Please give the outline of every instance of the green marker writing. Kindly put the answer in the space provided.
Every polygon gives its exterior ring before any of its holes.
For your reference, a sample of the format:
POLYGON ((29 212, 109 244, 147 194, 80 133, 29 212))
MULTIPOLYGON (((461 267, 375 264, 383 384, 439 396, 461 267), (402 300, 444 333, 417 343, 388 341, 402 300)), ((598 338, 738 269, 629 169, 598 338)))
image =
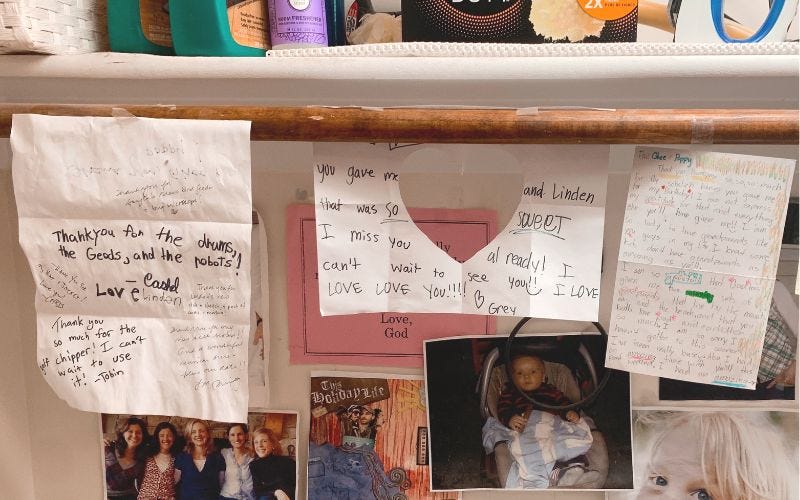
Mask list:
POLYGON ((688 296, 700 298, 706 300, 709 304, 713 302, 714 297, 715 296, 707 291, 702 292, 698 291, 687 290, 684 294, 688 296))

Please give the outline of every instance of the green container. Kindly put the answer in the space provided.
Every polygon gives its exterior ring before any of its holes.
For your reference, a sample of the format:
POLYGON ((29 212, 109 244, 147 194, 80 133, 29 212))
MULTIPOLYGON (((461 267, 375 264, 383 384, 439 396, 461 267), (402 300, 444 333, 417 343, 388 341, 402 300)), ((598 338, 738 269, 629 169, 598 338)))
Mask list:
POLYGON ((158 54, 163 55, 174 55, 170 30, 170 23, 166 0, 107 0, 107 17, 110 47, 112 51, 119 52, 158 54))
POLYGON ((266 17, 266 0, 169 0, 170 19, 175 53, 182 56, 264 56, 269 45, 268 23, 266 17), (229 22, 229 10, 238 20, 229 22), (231 30, 231 23, 236 23, 237 31, 231 30))

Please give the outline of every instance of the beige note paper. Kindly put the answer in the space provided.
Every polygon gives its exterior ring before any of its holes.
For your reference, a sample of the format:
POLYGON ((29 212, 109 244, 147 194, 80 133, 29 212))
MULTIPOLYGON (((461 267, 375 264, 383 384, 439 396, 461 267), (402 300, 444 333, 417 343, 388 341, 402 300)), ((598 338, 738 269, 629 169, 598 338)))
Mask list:
POLYGON ((697 382, 754 389, 776 271, 794 164, 793 160, 665 149, 637 148, 629 190, 619 255, 606 366, 633 372, 697 382))
POLYGON ((174 415, 240 422, 247 416, 248 391, 247 348, 250 319, 250 271, 251 209, 249 123, 125 118, 85 118, 15 115, 11 136, 13 178, 19 216, 20 241, 29 262, 36 286, 37 338, 37 364, 54 391, 70 405, 81 410, 115 413, 174 415))
POLYGON ((315 188, 320 305, 323 316, 382 311, 409 312, 460 313, 505 316, 526 316, 593 321, 597 320, 608 157, 608 146, 531 146, 527 145, 479 146, 436 146, 453 157, 492 153, 492 164, 523 172, 519 203, 512 217, 494 240, 463 263, 456 261, 421 232, 411 219, 400 192, 400 176, 423 146, 392 147, 388 145, 319 144, 315 146, 315 188))

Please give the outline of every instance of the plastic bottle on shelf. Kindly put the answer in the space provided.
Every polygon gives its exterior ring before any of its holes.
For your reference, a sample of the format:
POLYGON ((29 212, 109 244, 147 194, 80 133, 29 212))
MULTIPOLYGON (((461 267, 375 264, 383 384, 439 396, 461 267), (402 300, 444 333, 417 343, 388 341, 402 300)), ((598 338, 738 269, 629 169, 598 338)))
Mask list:
POLYGON ((112 51, 119 52, 142 53, 168 55, 174 54, 170 25, 170 21, 167 0, 107 0, 107 18, 110 47, 112 51))
POLYGON ((177 55, 194 56, 263 56, 270 47, 270 41, 268 28, 266 0, 169 0, 170 19, 174 46, 177 55))
POLYGON ((329 46, 339 46, 347 44, 346 33, 346 23, 345 0, 325 0, 327 38, 329 46))
POLYGON ((312 48, 329 46, 326 12, 326 0, 268 0, 269 13, 270 35, 273 49, 312 48))

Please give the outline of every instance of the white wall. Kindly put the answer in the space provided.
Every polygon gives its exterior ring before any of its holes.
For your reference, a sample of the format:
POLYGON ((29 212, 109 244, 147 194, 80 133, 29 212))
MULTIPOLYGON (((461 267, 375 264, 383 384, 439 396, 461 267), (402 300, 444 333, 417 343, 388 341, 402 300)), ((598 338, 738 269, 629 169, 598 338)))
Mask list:
MULTIPOLYGON (((0 254, 7 257, 0 260, 0 276, 5 286, 0 287, 0 303, 4 305, 0 310, 0 322, 3 326, 0 336, 0 409, 0 441, 7 452, 0 454, 0 482, 9 497, 22 499, 33 498, 33 481, 31 438, 27 401, 32 395, 27 388, 23 348, 18 310, 18 291, 16 285, 16 271, 12 255, 17 251, 16 232, 12 217, 15 212, 11 196, 4 196, 0 203, 0 254)), ((0 175, 0 184, 4 195, 10 192, 10 171, 2 171, 0 175)))

